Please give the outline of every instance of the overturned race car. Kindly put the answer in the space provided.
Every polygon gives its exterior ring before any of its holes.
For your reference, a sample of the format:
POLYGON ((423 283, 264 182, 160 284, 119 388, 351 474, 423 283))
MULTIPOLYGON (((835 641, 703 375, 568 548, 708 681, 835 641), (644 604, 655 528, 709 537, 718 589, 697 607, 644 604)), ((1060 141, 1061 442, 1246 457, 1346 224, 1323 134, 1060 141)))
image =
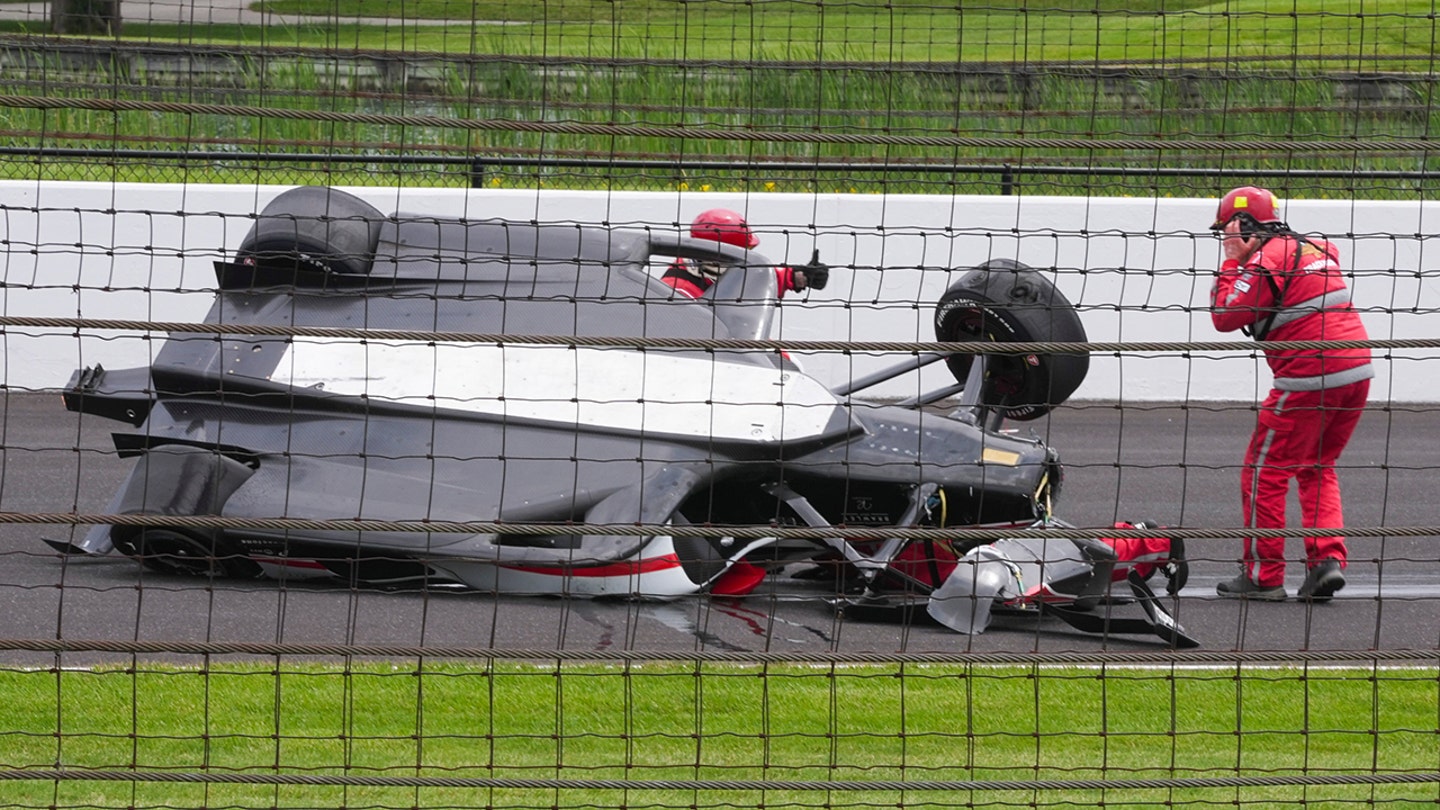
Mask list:
MULTIPOLYGON (((779 292, 773 265, 754 251, 661 231, 383 213, 349 193, 319 186, 283 192, 265 207, 231 259, 214 263, 218 292, 204 322, 236 330, 170 334, 148 368, 78 370, 64 393, 68 409, 127 422, 139 431, 114 435, 116 449, 135 463, 107 514, 222 517, 223 526, 100 525, 76 542, 46 541, 65 554, 123 554, 156 571, 217 577, 331 578, 383 585, 425 580, 491 592, 658 598, 695 594, 744 595, 771 572, 797 561, 831 561, 848 573, 837 604, 857 616, 923 613, 963 633, 982 632, 993 609, 1048 613, 1093 633, 1153 633, 1176 647, 1196 644, 1145 582, 1155 569, 1166 573, 1172 594, 1184 583, 1183 550, 1166 538, 1040 537, 1035 529, 1068 528, 1052 514, 1063 473, 1057 453, 1038 438, 1000 429, 1002 422, 1038 419, 1075 392, 1089 370, 1087 354, 923 354, 839 387, 826 387, 780 353, 686 344, 719 339, 768 340, 779 292), (994 529, 1005 538, 966 545, 904 536, 874 540, 685 532, 698 526, 831 529, 839 526, 994 529), (649 271, 656 256, 719 263, 728 268, 700 299, 680 298, 649 271), (900 403, 865 400, 856 395, 940 360, 948 364, 955 383, 900 403), (492 532, 295 528, 275 520, 484 523, 492 532), (1118 595, 1123 581, 1142 615, 1125 621, 1092 608, 1118 595), (432 335, 517 335, 516 342, 426 339, 432 335), (600 533, 613 526, 664 526, 665 535, 600 533), (492 531, 507 525, 554 527, 543 533, 492 531), (524 341, 538 335, 574 336, 576 343, 524 341)), ((1017 262, 998 259, 965 272, 935 305, 936 340, 978 344, 1085 340, 1077 312, 1044 275, 1017 262)))

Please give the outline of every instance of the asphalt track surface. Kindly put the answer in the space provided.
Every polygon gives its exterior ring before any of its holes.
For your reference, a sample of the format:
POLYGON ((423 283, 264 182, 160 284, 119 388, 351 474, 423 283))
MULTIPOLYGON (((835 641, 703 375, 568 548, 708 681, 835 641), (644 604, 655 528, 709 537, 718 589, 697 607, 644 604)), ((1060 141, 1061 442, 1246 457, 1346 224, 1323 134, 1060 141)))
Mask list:
MULTIPOLYGON (((834 610, 830 581, 797 578, 793 568, 768 578, 755 593, 740 600, 702 597, 666 603, 485 595, 468 591, 358 589, 339 584, 197 579, 153 574, 120 555, 76 559, 53 552, 40 538, 72 539, 84 531, 66 526, 0 523, 0 639, 196 642, 586 651, 760 652, 789 654, 1144 651, 1164 648, 1157 637, 1085 634, 1049 617, 1001 616, 981 635, 965 636, 921 619, 911 623, 863 621, 834 610)), ((1147 518, 1186 528, 1232 528, 1238 525, 1238 462, 1254 416, 1248 404, 1080 404, 1018 428, 1040 434, 1059 450, 1068 470, 1056 514, 1077 526, 1105 526, 1117 519, 1147 518)), ((1235 574, 1238 539, 1190 540, 1191 578, 1173 606, 1180 622, 1209 650, 1246 652, 1413 650, 1433 660, 1440 638, 1440 545, 1431 535, 1351 538, 1347 587, 1329 604, 1236 602, 1215 597, 1214 584, 1235 574)), ((29 513, 102 512, 131 463, 115 456, 109 435, 125 424, 66 412, 57 394, 0 394, 0 511, 29 513)), ((1373 402, 1340 466, 1349 526, 1426 527, 1436 523, 1435 464, 1440 457, 1440 409, 1422 405, 1386 408, 1373 402)), ((54 665, 53 653, 0 651, 0 663, 54 665)), ((66 666, 117 660, 111 653, 66 653, 66 666)), ((1290 565, 1288 588, 1293 595, 1303 575, 1303 565, 1290 565)), ((1115 615, 1140 615, 1137 605, 1115 605, 1115 615)), ((1292 560, 1301 554, 1298 538, 1286 547, 1292 560)))

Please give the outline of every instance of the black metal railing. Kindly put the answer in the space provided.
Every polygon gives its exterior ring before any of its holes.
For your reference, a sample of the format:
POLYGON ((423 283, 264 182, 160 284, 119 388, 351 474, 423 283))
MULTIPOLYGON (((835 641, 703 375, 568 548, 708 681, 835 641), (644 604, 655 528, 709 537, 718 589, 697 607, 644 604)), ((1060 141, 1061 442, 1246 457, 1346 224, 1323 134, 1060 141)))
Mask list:
POLYGON ((1422 183, 1440 180, 1440 172, 1425 170, 1270 169, 1207 167, 1115 166, 1068 166, 1039 163, 945 163, 933 162, 753 161, 706 159, 680 160, 664 158, 603 158, 392 153, 326 153, 214 150, 180 150, 32 147, 0 147, 0 160, 76 160, 114 165, 125 163, 223 164, 254 166, 298 164, 341 167, 392 166, 397 168, 423 166, 447 168, 463 173, 470 188, 482 188, 495 179, 522 173, 540 173, 572 170, 591 179, 649 173, 665 173, 676 181, 709 175, 749 178, 842 176, 882 179, 890 175, 933 178, 936 185, 958 176, 993 178, 993 193, 1015 195, 1027 178, 1058 177, 1129 178, 1156 181, 1163 178, 1213 180, 1252 179, 1260 175, 1298 180, 1338 179, 1422 183))

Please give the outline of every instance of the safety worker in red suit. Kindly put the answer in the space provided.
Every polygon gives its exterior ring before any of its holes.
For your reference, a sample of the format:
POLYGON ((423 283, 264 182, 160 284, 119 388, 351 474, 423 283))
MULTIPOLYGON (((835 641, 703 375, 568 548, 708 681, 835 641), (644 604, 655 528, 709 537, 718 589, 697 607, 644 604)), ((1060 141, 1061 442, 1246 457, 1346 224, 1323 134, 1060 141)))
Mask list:
MULTIPOLYGON (((1111 547, 1116 552, 1116 565, 1111 574, 1112 582, 1124 582, 1132 568, 1142 580, 1149 580, 1158 570, 1165 577, 1167 594, 1175 595, 1184 587, 1188 579, 1189 567, 1183 538, 1154 537, 1099 537, 1099 541, 1111 547)), ((1117 521, 1114 528, 1147 530, 1162 528, 1155 520, 1117 521)))
MULTIPOLYGON (((733 210, 717 208, 704 211, 695 217, 690 227, 690 237, 698 239, 706 239, 747 249, 758 247, 759 239, 741 215, 733 210)), ((678 259, 669 265, 660 280, 688 298, 698 298, 716 282, 727 266, 719 263, 682 259, 678 259)), ((829 268, 818 261, 818 250, 808 264, 800 268, 776 267, 776 274, 780 296, 790 291, 798 292, 808 289, 822 290, 828 282, 829 268)))
MULTIPOLYGON (((1177 595, 1188 581, 1189 565, 1183 539, 1167 537, 1157 533, 1153 536, 1125 537, 1098 536, 1094 539, 1114 550, 1115 557, 1110 579, 1116 583, 1125 581, 1132 570, 1143 580, 1149 581, 1157 571, 1166 579, 1166 593, 1177 595)), ((961 555, 947 544, 933 544, 921 542, 907 545, 889 563, 895 570, 919 582, 937 587, 949 577, 961 555)), ((1112 527, 1119 529, 1157 530, 1163 527, 1153 520, 1116 521, 1112 527)))
MULTIPOLYGON (((1286 524, 1286 502, 1291 478, 1297 482, 1303 528, 1343 527, 1342 498, 1334 465, 1352 436, 1367 401, 1373 371, 1370 352, 1364 348, 1270 348, 1275 341, 1357 341, 1369 337, 1341 273, 1338 248, 1327 240, 1297 234, 1279 217, 1277 196, 1265 189, 1247 186, 1234 189, 1222 198, 1211 230, 1221 233, 1223 259, 1211 292, 1213 324, 1222 332, 1240 330, 1260 342, 1273 377, 1272 388, 1260 408, 1241 471, 1241 501, 1245 528, 1283 528, 1286 524)), ((1229 598, 1276 601, 1286 600, 1284 537, 1251 537, 1244 540, 1241 573, 1217 585, 1218 595, 1229 598)), ((1348 552, 1343 536, 1304 536, 1307 573, 1297 595, 1303 600, 1323 603, 1344 587, 1348 552)))

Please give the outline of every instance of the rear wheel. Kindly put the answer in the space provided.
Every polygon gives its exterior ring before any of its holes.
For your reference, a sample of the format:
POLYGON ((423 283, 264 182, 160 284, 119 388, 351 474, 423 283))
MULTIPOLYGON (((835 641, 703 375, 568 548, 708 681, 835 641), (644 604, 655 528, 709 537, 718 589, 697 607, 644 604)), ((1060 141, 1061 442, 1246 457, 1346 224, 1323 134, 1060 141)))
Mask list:
MULTIPOLYGON (((1076 309, 1042 273, 1014 260, 995 260, 970 270, 938 300, 935 317, 936 338, 943 342, 1083 342, 1088 340, 1076 309)), ((1021 421, 1039 418, 1069 398, 1084 380, 1089 366, 1089 353, 1066 354, 1032 353, 1023 355, 986 353, 986 373, 978 396, 979 404, 994 409, 1008 418, 1021 421)), ((946 362, 958 381, 966 382, 974 361, 973 353, 948 356, 946 362)))
POLYGON ((320 280, 328 275, 365 276, 371 271, 382 224, 387 219, 379 210, 352 194, 327 187, 303 186, 283 192, 265 207, 239 247, 239 264, 255 266, 262 275, 287 274, 300 283, 308 279, 320 280))

